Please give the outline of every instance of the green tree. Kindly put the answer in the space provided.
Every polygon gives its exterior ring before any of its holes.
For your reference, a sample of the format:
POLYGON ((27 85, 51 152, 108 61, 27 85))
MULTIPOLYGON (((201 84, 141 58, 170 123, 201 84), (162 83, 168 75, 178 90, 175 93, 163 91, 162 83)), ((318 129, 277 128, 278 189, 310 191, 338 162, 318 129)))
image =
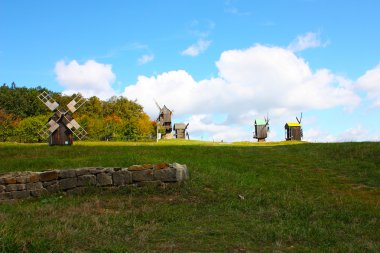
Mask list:
POLYGON ((20 142, 24 142, 28 143, 33 142, 38 142, 42 141, 39 132, 44 126, 45 125, 47 120, 46 116, 42 115, 38 116, 35 116, 26 118, 20 121, 18 125, 16 133, 17 133, 17 137, 20 142))
POLYGON ((15 130, 20 121, 18 118, 11 114, 7 114, 4 109, 0 109, 0 141, 9 141, 15 134, 15 130))

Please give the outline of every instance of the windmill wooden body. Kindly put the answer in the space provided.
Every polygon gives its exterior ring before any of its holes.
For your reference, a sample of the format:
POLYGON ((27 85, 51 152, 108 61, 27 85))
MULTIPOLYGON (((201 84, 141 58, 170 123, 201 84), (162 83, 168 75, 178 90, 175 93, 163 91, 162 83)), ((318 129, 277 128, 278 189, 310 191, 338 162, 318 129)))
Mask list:
POLYGON ((302 119, 302 112, 299 120, 296 116, 297 122, 289 122, 285 124, 285 138, 287 141, 296 140, 302 140, 303 136, 303 132, 301 123, 302 119))
POLYGON ((73 142, 73 136, 77 137, 78 139, 82 139, 87 133, 78 123, 72 116, 69 112, 73 113, 81 107, 86 101, 86 99, 81 97, 82 96, 77 96, 67 105, 68 111, 62 108, 58 110, 59 104, 44 90, 38 97, 50 110, 54 112, 53 116, 49 118, 48 122, 39 132, 40 136, 44 139, 48 139, 49 145, 71 145, 73 142))
POLYGON ((159 115, 157 119, 157 123, 163 128, 165 129, 165 133, 164 136, 161 137, 166 138, 171 138, 172 135, 171 134, 173 129, 172 128, 172 115, 173 111, 169 110, 165 105, 161 108, 157 102, 155 102, 159 110, 159 115))
POLYGON ((175 123, 174 126, 175 135, 177 139, 186 139, 186 136, 189 140, 189 136, 187 131, 186 131, 189 124, 188 122, 188 124, 180 123, 175 123))
POLYGON ((266 118, 257 118, 255 121, 255 128, 254 135, 253 137, 259 141, 257 142, 265 142, 265 140, 267 137, 269 130, 269 119, 268 117, 266 118))

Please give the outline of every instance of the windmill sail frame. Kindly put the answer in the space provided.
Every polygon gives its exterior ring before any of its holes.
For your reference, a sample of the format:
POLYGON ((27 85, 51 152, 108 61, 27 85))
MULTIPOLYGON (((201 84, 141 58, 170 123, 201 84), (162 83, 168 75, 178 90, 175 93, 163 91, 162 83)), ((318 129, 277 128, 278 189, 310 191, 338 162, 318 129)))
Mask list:
POLYGON ((67 105, 68 110, 62 109, 64 108, 58 109, 59 105, 52 97, 50 94, 45 91, 38 95, 39 100, 43 102, 54 114, 50 117, 48 123, 44 126, 43 126, 39 132, 40 137, 43 139, 49 139, 49 145, 71 145, 73 142, 72 134, 81 141, 87 134, 86 130, 82 127, 79 124, 71 115, 70 112, 73 113, 79 109, 87 100, 79 94, 74 97, 67 105))

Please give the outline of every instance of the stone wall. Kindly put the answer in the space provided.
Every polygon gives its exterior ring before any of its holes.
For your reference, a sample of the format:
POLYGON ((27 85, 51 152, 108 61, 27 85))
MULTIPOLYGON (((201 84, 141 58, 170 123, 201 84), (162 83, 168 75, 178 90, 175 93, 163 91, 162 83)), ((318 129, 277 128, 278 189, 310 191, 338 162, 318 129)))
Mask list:
POLYGON ((141 186, 148 185, 161 185, 167 183, 172 183, 181 182, 189 178, 189 174, 186 165, 182 165, 177 163, 169 164, 165 163, 157 164, 134 165, 127 168, 116 167, 104 168, 90 167, 74 169, 57 170, 53 170, 41 172, 18 172, 0 175, 0 201, 12 199, 22 199, 32 197, 37 197, 57 192, 76 193, 81 193, 87 186, 106 187, 121 187, 131 185, 141 186))

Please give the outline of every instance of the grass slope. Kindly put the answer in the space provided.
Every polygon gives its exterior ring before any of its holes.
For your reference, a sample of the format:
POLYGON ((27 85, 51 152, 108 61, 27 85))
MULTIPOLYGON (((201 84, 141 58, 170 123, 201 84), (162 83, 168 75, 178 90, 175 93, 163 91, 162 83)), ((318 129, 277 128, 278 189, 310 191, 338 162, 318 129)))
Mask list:
POLYGON ((337 252, 380 252, 380 143, 309 144, 305 143, 266 143, 262 144, 242 143, 227 144, 186 141, 166 141, 157 143, 123 143, 77 142, 73 147, 50 147, 38 144, 0 144, 0 174, 11 171, 38 170, 92 166, 129 166, 135 164, 167 162, 176 162, 189 165, 191 180, 181 186, 173 186, 165 189, 137 188, 114 190, 90 189, 84 196, 54 196, 11 203, 0 204, 0 252, 136 252, 199 251, 203 252, 218 251, 239 252, 252 251, 337 252))

